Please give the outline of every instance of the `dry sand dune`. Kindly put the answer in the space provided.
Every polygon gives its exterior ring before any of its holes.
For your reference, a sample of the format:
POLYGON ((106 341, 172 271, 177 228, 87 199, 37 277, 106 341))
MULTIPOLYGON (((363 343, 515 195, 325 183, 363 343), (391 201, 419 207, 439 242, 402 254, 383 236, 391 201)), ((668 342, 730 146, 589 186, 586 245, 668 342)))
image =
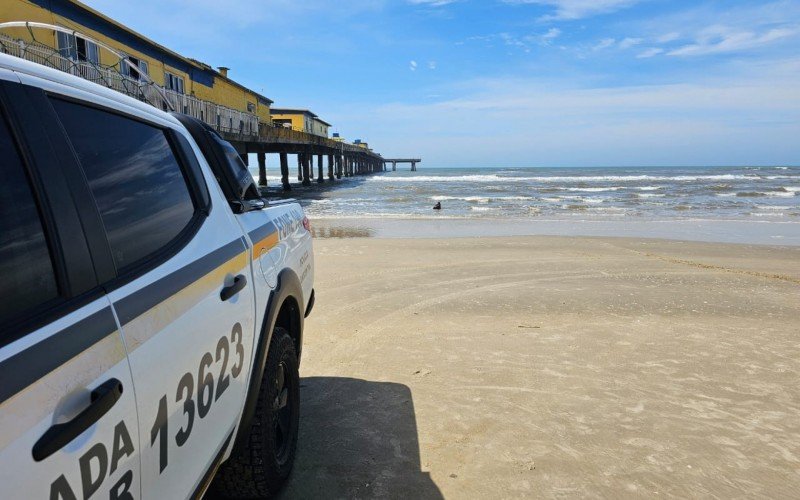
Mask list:
POLYGON ((606 497, 644 496, 797 498, 800 487, 800 249, 600 238, 523 237, 458 239, 317 239, 317 306, 307 323, 301 377, 302 416, 298 462, 284 497, 606 497))

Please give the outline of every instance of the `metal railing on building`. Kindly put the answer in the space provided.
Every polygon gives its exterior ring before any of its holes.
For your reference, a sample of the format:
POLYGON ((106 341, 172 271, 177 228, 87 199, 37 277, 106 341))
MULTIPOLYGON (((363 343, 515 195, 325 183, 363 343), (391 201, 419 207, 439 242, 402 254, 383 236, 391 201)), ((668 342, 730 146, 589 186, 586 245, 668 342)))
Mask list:
POLYGON ((173 110, 198 118, 219 131, 246 137, 257 137, 259 133, 259 121, 258 116, 207 101, 160 86, 150 81, 145 81, 123 74, 118 66, 109 66, 87 61, 79 61, 63 56, 58 50, 39 42, 28 42, 0 33, 0 52, 18 57, 74 75, 112 89, 167 111, 166 101, 173 110))

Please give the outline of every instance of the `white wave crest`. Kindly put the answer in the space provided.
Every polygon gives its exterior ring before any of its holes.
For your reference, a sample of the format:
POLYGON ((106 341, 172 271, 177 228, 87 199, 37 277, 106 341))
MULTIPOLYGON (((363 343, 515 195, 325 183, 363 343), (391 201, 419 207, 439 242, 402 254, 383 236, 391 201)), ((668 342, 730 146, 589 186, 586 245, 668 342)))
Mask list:
POLYGON ((566 188, 567 191, 574 192, 602 192, 617 191, 626 188, 619 186, 615 186, 611 187, 600 187, 588 188, 584 187, 570 188, 566 188))
MULTIPOLYGON (((496 174, 476 174, 474 175, 446 176, 439 175, 417 176, 393 176, 389 175, 370 177, 367 181, 380 183, 443 182, 484 182, 488 183, 507 182, 518 182, 523 181, 549 183, 553 182, 568 183, 593 182, 626 182, 659 181, 668 182, 672 181, 735 180, 757 180, 763 178, 757 175, 727 174, 705 175, 683 175, 673 176, 639 175, 573 176, 500 176, 496 174)), ((799 178, 797 176, 768 176, 767 179, 799 178)))
POLYGON ((496 201, 521 201, 532 200, 533 198, 529 196, 499 196, 495 197, 475 196, 467 196, 463 197, 444 195, 437 195, 429 198, 434 201, 448 201, 457 200, 470 202, 485 203, 496 201))

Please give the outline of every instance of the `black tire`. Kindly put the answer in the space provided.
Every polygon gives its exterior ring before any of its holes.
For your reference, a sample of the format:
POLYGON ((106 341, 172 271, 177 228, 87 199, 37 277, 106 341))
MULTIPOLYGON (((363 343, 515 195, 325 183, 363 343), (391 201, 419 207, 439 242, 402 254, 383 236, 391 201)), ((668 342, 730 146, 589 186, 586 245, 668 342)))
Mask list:
POLYGON ((271 340, 254 416, 246 444, 239 455, 230 457, 218 470, 209 492, 208 498, 229 498, 244 499, 267 498, 277 493, 291 472, 295 456, 299 423, 299 374, 295 346, 287 331, 276 327, 271 340))

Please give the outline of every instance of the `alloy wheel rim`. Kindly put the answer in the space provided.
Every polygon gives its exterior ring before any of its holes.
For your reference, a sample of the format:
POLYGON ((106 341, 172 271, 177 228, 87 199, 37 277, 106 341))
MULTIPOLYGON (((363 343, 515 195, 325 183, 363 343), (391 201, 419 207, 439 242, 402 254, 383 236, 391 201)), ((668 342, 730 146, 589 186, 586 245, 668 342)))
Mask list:
POLYGON ((288 370, 284 361, 281 361, 278 366, 276 376, 274 381, 275 397, 272 403, 273 425, 273 434, 276 452, 276 457, 279 463, 284 463, 288 457, 293 432, 292 405, 290 400, 291 394, 291 382, 286 375, 288 370))

